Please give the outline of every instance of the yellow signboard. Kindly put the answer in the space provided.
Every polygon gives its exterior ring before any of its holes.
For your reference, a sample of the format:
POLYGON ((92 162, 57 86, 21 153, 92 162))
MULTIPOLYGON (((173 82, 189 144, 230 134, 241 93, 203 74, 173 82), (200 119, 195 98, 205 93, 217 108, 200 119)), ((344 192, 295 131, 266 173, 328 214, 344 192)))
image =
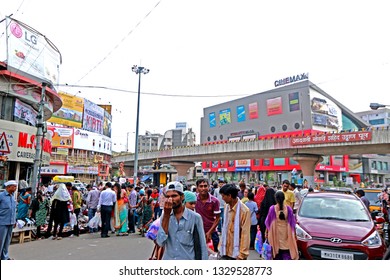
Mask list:
POLYGON ((49 122, 55 123, 67 126, 70 126, 78 128, 82 127, 84 100, 83 98, 74 96, 63 92, 58 92, 63 102, 63 106, 56 112, 53 115, 48 121, 49 122))

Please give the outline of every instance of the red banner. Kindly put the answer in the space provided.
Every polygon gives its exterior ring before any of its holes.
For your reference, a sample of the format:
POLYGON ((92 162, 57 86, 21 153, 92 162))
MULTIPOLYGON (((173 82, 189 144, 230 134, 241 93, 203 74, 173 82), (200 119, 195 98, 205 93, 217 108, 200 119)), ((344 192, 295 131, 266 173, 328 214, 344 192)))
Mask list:
POLYGON ((369 132, 356 132, 336 134, 331 134, 311 135, 291 138, 290 143, 292 146, 303 145, 317 144, 334 143, 355 142, 364 141, 370 141, 372 138, 372 132, 368 131, 369 132))

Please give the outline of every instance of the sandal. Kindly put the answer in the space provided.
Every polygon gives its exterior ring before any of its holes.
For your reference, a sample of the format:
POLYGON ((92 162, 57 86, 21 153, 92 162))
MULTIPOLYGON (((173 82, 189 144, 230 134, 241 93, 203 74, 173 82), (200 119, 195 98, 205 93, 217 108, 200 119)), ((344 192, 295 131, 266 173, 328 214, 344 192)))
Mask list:
POLYGON ((52 240, 56 240, 57 238, 58 237, 54 236, 53 235, 52 240))
POLYGON ((61 237, 57 237, 57 240, 61 240, 63 238, 61 237))

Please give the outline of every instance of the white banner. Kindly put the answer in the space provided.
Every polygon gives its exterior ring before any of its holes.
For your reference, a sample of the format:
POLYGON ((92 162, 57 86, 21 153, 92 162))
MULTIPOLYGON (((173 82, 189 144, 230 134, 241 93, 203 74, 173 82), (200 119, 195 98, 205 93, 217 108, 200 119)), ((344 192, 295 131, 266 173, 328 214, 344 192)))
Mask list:
POLYGON ((74 143, 73 148, 75 149, 79 149, 93 151, 111 155, 112 151, 112 143, 111 138, 107 137, 103 135, 84 130, 80 129, 74 129, 74 143))
POLYGON ((83 124, 82 128, 85 130, 93 132, 100 134, 103 134, 104 114, 104 109, 99 106, 96 104, 86 99, 84 99, 84 107, 83 120, 83 124))

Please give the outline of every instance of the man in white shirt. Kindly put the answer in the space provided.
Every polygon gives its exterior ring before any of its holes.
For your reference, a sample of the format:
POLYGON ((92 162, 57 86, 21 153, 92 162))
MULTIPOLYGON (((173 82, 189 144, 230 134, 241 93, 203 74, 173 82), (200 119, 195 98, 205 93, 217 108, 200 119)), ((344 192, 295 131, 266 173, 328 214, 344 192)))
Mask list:
POLYGON ((104 238, 110 237, 108 233, 111 227, 110 222, 111 217, 111 213, 116 202, 116 195, 114 191, 112 189, 112 184, 108 181, 105 186, 105 190, 101 192, 99 199, 98 206, 98 211, 101 211, 102 229, 101 233, 101 237, 104 238))
POLYGON ((295 199, 295 201, 293 209, 294 214, 296 213, 302 201, 303 197, 301 193, 298 189, 298 187, 294 184, 296 183, 291 183, 290 186, 290 190, 293 191, 295 199))

